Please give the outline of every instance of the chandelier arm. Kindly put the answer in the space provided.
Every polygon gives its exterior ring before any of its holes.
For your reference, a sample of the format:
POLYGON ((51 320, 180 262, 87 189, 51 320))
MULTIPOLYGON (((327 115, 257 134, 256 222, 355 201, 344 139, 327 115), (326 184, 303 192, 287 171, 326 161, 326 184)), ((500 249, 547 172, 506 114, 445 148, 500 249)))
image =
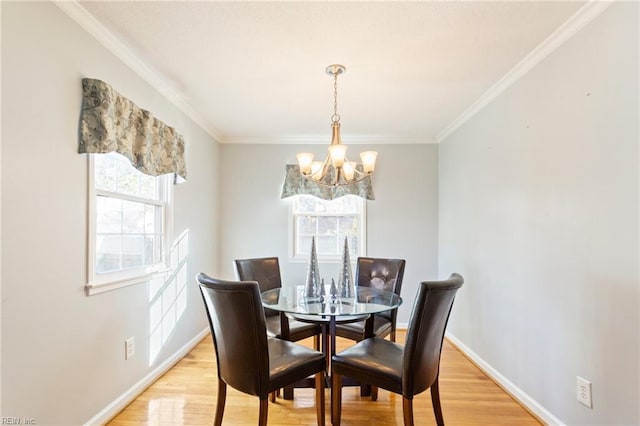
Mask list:
POLYGON ((354 169, 354 175, 361 176, 362 176, 362 178, 372 175, 369 173, 368 173, 354 169))
MULTIPOLYGON (((337 168, 333 166, 330 154, 328 154, 323 162, 322 167, 318 172, 314 173, 312 172, 306 175, 302 174, 305 179, 312 181, 323 187, 334 187, 353 184, 360 182, 372 174, 358 170, 357 166, 353 168, 354 177, 350 180, 345 179, 344 171, 342 167, 337 168), (332 167, 335 174, 331 182, 324 181, 332 167)), ((349 162, 348 158, 345 156, 345 163, 349 162)))
POLYGON ((359 183, 371 175, 365 173, 361 173, 362 176, 359 177, 349 181, 345 183, 338 183, 340 182, 332 183, 327 183, 315 180, 309 176, 302 175, 304 179, 310 180, 319 185, 323 187, 334 187, 354 184, 359 183))
POLYGON ((324 161, 323 162, 322 168, 320 176, 317 181, 319 181, 325 178, 325 177, 329 171, 330 166, 331 158, 330 154, 327 154, 324 161))

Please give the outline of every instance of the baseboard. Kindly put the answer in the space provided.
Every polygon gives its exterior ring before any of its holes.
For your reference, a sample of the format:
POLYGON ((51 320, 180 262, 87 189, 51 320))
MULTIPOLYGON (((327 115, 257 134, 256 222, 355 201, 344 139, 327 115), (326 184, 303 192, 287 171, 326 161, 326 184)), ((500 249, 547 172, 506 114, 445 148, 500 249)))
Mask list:
POLYGON ((445 336, 448 341, 484 373, 542 423, 548 425, 566 426, 561 421, 550 412, 521 389, 509 380, 472 350, 453 335, 447 332, 445 336))
POLYGON ((153 370, 142 379, 109 404, 102 410, 86 422, 84 426, 95 425, 101 425, 105 424, 114 417, 141 394, 145 390, 193 349, 209 332, 208 327, 199 333, 182 347, 174 354, 153 370))

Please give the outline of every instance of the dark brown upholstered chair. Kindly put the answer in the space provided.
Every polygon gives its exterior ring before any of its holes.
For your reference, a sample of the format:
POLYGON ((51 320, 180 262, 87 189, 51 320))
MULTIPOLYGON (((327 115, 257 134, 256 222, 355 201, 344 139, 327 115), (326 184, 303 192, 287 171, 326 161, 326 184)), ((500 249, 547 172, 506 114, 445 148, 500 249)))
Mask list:
POLYGON ((332 423, 340 426, 342 377, 346 376, 372 385, 372 400, 377 399, 377 387, 403 395, 404 426, 414 426, 412 397, 430 388, 435 417, 438 425, 444 425, 439 393, 438 381, 441 350, 446 327, 456 293, 463 283, 463 277, 454 273, 445 281, 421 282, 413 308, 404 346, 378 337, 368 338, 332 357, 332 423))
MULTIPOLYGON (((356 278, 356 286, 375 287, 390 291, 400 295, 406 260, 400 259, 386 259, 378 258, 358 257, 357 261, 356 278)), ((382 337, 389 335, 391 340, 395 342, 396 338, 396 326, 397 308, 383 313, 374 314, 373 319, 373 332, 375 336, 382 337)), ((354 323, 338 324, 336 327, 336 336, 358 341, 364 340, 365 321, 352 322, 354 323)))
POLYGON ((224 411, 227 385, 247 394, 258 396, 260 400, 259 425, 266 425, 268 410, 268 395, 275 390, 315 374, 317 425, 324 425, 324 376, 326 361, 325 354, 288 341, 267 337, 264 311, 261 302, 259 287, 256 281, 243 282, 219 280, 200 273, 197 277, 204 302, 214 343, 218 373, 218 397, 214 425, 221 426, 224 411))
MULTIPOLYGON (((264 258, 244 259, 234 260, 239 279, 242 281, 257 281, 261 292, 281 287, 281 278, 278 257, 268 257, 264 258)), ((271 337, 281 338, 286 337, 286 340, 297 341, 314 336, 314 346, 317 351, 320 347, 320 341, 319 336, 322 332, 322 328, 316 324, 305 323, 291 319, 273 310, 265 309, 267 335, 271 337), (283 327, 289 329, 283 331, 283 327)))

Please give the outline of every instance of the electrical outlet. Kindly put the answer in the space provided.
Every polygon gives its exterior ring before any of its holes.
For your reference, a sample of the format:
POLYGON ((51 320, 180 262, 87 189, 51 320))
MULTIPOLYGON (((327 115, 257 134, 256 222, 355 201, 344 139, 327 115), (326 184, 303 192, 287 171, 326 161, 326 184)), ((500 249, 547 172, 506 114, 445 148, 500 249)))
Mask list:
POLYGON ((577 376, 577 400, 584 405, 592 409, 592 384, 588 381, 581 377, 577 376))
POLYGON ((135 355, 135 337, 131 337, 125 341, 125 360, 129 359, 135 355))

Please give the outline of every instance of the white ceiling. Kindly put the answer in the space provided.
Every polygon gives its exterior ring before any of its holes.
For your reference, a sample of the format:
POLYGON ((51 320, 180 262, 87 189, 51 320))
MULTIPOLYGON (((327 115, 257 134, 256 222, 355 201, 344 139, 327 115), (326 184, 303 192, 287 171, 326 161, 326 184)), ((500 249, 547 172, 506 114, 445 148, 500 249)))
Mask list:
POLYGON ((430 143, 467 108, 585 4, 581 1, 469 2, 445 1, 413 2, 157 2, 122 2, 82 1, 81 5, 138 58, 162 77, 163 84, 200 115, 208 131, 222 142, 290 142, 329 141, 333 98, 333 79, 325 74, 326 66, 336 63, 344 64, 348 71, 338 79, 338 111, 341 116, 343 142, 348 145, 350 140, 392 143, 407 142, 430 143))

